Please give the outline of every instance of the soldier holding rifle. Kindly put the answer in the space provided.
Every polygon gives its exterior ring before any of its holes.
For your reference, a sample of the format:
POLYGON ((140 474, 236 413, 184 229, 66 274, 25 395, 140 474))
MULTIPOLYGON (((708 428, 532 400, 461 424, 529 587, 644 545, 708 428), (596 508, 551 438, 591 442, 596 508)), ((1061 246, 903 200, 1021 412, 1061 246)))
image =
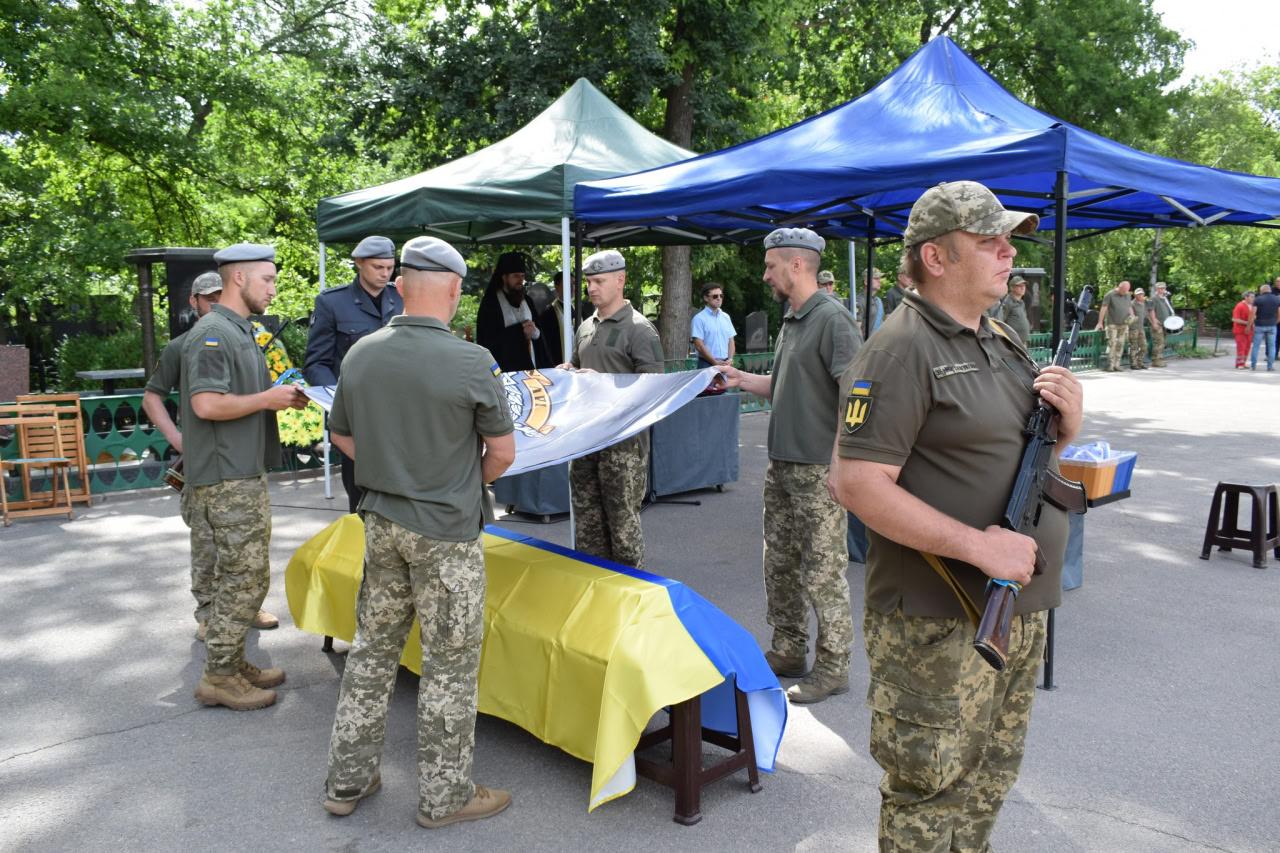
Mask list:
POLYGON ((904 240, 909 275, 917 285, 853 361, 843 378, 837 464, 832 480, 839 501, 865 521, 872 541, 866 572, 864 635, 870 669, 871 753, 886 772, 881 784, 880 850, 985 850, 1004 798, 1017 778, 1045 636, 1044 611, 1061 602, 1060 576, 1067 532, 1066 512, 1046 503, 1034 538, 998 526, 1027 440, 1022 431, 1039 395, 1059 411, 1058 450, 1078 434, 1082 419, 1082 387, 1066 368, 1037 369, 1008 327, 983 315, 986 307, 1003 295, 1014 255, 1010 233, 1030 233, 1038 223, 1036 215, 1007 211, 985 186, 966 180, 932 187, 913 206, 904 240), (975 626, 969 613, 975 601, 980 611, 989 577, 1028 584, 1017 597, 1006 665, 997 672, 974 650, 975 626), (1044 573, 1031 582, 1037 547, 1044 557, 1044 573))

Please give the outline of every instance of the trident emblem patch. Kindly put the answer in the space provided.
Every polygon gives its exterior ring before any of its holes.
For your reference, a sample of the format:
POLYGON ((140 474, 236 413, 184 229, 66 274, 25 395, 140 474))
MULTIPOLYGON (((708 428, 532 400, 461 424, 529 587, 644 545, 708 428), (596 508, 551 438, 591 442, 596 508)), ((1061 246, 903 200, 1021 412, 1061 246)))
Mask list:
POLYGON ((857 431, 869 418, 873 400, 870 394, 872 381, 855 381, 851 387, 845 405, 843 421, 845 434, 851 434, 857 431))

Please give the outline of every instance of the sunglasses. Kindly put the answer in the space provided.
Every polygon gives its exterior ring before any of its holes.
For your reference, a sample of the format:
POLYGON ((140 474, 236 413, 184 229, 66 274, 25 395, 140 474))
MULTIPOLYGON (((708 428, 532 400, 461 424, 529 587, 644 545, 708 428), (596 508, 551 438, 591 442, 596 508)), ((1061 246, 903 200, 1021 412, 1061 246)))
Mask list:
POLYGON ((712 299, 722 299, 724 295, 720 294, 710 294, 703 298, 712 299))

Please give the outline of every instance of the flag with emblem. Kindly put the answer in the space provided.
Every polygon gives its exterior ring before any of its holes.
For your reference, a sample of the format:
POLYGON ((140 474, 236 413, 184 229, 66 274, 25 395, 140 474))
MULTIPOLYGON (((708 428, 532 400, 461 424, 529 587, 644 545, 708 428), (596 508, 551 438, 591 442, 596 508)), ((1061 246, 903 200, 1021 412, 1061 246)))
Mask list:
POLYGON ((851 434, 857 431, 868 419, 873 401, 871 394, 872 382, 868 380, 858 380, 853 383, 846 400, 843 418, 843 428, 845 433, 851 434))

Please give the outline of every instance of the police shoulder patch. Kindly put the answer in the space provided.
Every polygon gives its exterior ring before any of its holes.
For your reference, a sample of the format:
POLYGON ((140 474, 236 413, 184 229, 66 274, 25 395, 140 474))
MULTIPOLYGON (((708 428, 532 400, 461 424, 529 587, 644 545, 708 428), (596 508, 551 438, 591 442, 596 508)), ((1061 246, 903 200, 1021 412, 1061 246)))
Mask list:
POLYGON ((873 402, 872 389, 873 382, 869 380, 857 380, 851 386, 845 403, 843 417, 843 431, 847 434, 853 434, 866 423, 869 417, 873 402))

